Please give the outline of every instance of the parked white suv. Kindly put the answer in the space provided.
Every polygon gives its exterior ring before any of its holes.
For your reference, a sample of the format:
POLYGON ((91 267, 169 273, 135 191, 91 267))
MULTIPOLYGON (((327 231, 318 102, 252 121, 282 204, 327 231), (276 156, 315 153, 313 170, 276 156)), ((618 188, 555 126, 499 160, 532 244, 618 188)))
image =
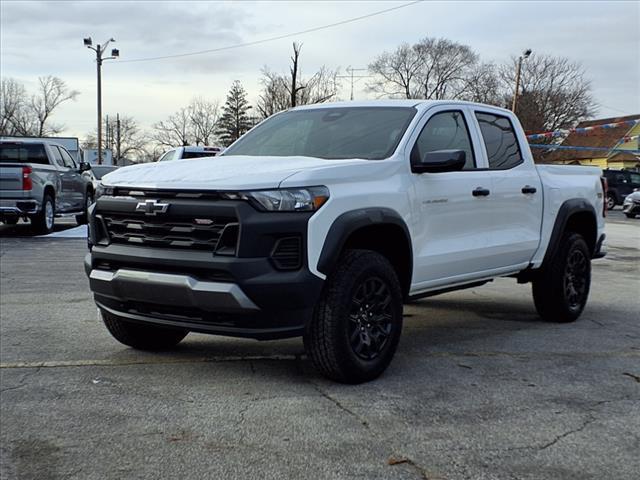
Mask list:
POLYGON ((153 349, 173 347, 191 331, 263 339, 303 336, 307 353, 323 375, 341 382, 356 383, 374 379, 387 368, 396 350, 402 326, 403 301, 483 284, 497 277, 514 277, 519 283, 532 282, 536 309, 546 321, 565 322, 575 321, 584 309, 590 289, 590 259, 604 256, 604 188, 598 167, 535 166, 522 128, 512 112, 490 106, 461 102, 408 100, 325 104, 300 107, 268 118, 229 147, 212 167, 211 159, 195 159, 186 166, 172 162, 123 168, 103 178, 104 190, 91 212, 91 251, 84 264, 103 321, 116 340, 136 348, 153 349))
POLYGON ((224 150, 222 147, 214 146, 184 146, 180 147, 174 148, 164 153, 158 160, 158 162, 162 162, 172 160, 217 156, 224 150))

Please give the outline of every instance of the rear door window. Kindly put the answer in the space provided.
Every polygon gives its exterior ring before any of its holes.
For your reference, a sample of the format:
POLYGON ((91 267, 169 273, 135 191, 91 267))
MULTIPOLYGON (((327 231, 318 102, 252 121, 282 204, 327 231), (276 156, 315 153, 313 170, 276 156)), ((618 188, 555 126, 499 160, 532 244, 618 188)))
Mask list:
POLYGON ((522 163, 523 159, 514 129, 509 118, 489 113, 481 112, 476 112, 476 117, 479 123, 488 158, 489 166, 490 170, 501 170, 510 169, 522 163))
POLYGON ((49 164, 48 157, 43 144, 22 144, 0 143, 0 163, 16 163, 49 164))

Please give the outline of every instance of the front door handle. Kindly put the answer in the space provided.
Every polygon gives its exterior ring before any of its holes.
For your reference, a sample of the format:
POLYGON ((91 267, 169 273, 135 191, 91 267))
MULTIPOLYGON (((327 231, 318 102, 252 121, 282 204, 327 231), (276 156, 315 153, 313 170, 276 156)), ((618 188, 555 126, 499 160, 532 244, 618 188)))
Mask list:
POLYGON ((534 194, 538 191, 537 190, 536 188, 529 185, 527 185, 523 187, 521 191, 524 194, 534 194))
POLYGON ((490 195, 490 190, 482 187, 478 187, 472 191, 472 195, 477 197, 480 196, 486 196, 490 195))

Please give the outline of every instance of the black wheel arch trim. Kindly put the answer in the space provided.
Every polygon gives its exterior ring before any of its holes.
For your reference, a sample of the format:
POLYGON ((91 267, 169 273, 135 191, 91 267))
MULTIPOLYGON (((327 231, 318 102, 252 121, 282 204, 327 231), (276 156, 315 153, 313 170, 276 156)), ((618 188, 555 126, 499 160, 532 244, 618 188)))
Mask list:
POLYGON ((410 286, 411 278, 413 271, 413 255, 411 237, 408 227, 398 212, 392 209, 384 207, 373 207, 353 210, 343 213, 334 220, 327 234, 318 262, 318 270, 327 276, 332 272, 349 237, 361 228, 376 225, 393 225, 401 228, 404 233, 409 250, 409 279, 401 279, 401 283, 410 286))
MULTIPOLYGON (((560 247, 560 243, 569 221, 573 215, 581 213, 588 213, 593 216, 594 223, 596 224, 596 230, 595 235, 597 238, 597 218, 595 209, 589 202, 581 198, 573 198, 565 201, 559 209, 541 267, 544 268, 551 260, 560 247)), ((594 247, 599 239, 593 238, 594 247)), ((592 251, 592 257, 598 252, 592 251)))

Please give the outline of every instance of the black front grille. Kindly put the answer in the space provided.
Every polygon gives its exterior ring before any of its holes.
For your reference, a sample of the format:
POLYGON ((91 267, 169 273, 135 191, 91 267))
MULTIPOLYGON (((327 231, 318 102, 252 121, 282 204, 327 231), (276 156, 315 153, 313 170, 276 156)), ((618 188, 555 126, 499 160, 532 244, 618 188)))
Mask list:
POLYGON ((164 248, 178 248, 214 251, 224 227, 228 224, 237 222, 237 218, 229 217, 202 218, 184 217, 154 217, 145 215, 104 213, 101 216, 108 233, 109 238, 112 243, 146 246, 164 248))

